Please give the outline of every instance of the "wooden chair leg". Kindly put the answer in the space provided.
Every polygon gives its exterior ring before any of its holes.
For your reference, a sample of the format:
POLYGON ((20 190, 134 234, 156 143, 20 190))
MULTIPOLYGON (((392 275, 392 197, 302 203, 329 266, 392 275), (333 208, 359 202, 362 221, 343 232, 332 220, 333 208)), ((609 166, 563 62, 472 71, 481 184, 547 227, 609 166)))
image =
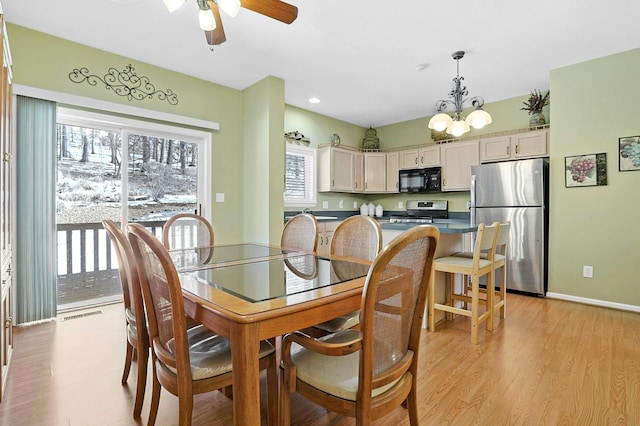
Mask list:
POLYGON ((134 354, 134 349, 132 345, 131 345, 128 340, 126 346, 125 363, 123 373, 121 380, 122 385, 126 385, 127 381, 129 375, 134 354))
POLYGON ((435 268, 432 267, 430 282, 429 286, 428 305, 428 325, 429 331, 434 332, 435 330, 435 314, 434 310, 435 298, 435 279, 436 277, 435 268))
POLYGON ((192 420, 193 400, 193 396, 192 389, 188 389, 178 390, 179 408, 179 426, 191 426, 192 420))
POLYGON ((500 315, 502 319, 506 318, 506 263, 502 268, 502 280, 500 289, 501 299, 503 303, 500 309, 500 315))
POLYGON ((155 361, 151 361, 154 362, 153 367, 153 376, 152 397, 150 407, 149 415, 148 426, 152 426, 155 425, 159 403, 160 396, 161 390, 161 386, 157 378, 155 368, 155 361))
POLYGON ((417 382, 414 377, 414 384, 406 400, 408 406, 409 420, 411 426, 418 426, 419 424, 418 410, 417 399, 417 394, 416 390, 417 386, 417 382))
POLYGON ((278 422, 280 426, 290 426, 290 419, 291 415, 290 411, 291 395, 284 371, 280 370, 280 387, 279 410, 279 422, 278 422))
POLYGON ((495 277, 494 268, 492 268, 488 274, 486 295, 487 301, 486 306, 489 311, 489 316, 487 320, 486 329, 492 332, 494 325, 494 317, 495 295, 495 277))
POLYGON ((136 353, 138 353, 137 372, 136 396, 135 400, 133 414, 134 419, 140 418, 145 393, 148 363, 148 347, 146 350, 140 351, 137 350, 136 353))
POLYGON ((478 336, 478 322, 479 300, 479 279, 478 275, 472 275, 472 282, 471 321, 471 340, 473 344, 477 344, 478 336))

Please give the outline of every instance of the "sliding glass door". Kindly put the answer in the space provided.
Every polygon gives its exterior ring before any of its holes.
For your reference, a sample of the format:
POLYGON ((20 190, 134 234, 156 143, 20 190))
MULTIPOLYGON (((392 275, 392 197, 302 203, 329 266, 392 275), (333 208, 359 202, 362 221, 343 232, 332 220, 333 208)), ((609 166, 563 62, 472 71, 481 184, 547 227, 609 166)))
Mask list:
POLYGON ((101 223, 103 219, 111 219, 118 223, 140 222, 159 236, 163 223, 172 215, 179 212, 195 212, 206 214, 203 207, 208 205, 208 166, 199 159, 208 159, 210 140, 183 129, 61 109, 58 115, 57 227, 58 233, 58 312, 119 300, 121 296, 116 257, 101 223))

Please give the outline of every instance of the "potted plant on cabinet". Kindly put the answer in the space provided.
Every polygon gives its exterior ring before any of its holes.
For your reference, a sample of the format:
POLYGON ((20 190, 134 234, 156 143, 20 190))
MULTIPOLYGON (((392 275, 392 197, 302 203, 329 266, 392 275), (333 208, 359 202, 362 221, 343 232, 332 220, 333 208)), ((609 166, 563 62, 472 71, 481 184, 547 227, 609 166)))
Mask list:
POLYGON ((550 90, 543 94, 540 90, 533 89, 527 101, 522 103, 526 106, 520 109, 528 112, 530 115, 529 127, 532 129, 545 125, 546 121, 542 111, 544 107, 549 104, 550 96, 550 90))

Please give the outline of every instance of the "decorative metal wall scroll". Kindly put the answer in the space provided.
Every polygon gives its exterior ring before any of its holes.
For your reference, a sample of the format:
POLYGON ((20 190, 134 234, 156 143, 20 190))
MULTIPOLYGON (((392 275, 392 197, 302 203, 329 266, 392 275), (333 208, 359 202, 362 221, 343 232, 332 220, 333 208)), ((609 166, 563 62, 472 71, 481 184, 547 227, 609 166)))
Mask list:
POLYGON ((104 83, 106 90, 113 90, 117 95, 126 97, 130 101, 134 99, 138 100, 142 100, 146 98, 151 99, 155 96, 161 100, 165 100, 172 105, 178 105, 178 100, 177 95, 170 88, 165 91, 157 89, 146 76, 138 76, 135 72, 134 68, 130 64, 121 71, 114 68, 109 68, 107 73, 102 77, 90 74, 88 68, 84 67, 74 69, 69 75, 69 79, 75 83, 80 83, 87 82, 90 86, 95 86, 99 83, 104 83))

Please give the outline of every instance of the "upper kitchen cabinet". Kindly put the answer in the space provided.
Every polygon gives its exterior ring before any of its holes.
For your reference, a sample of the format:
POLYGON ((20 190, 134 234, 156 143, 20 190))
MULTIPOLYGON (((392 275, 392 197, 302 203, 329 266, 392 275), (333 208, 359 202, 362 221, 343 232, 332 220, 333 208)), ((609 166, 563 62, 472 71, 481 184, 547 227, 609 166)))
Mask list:
POLYGON ((393 193, 399 193, 399 176, 398 172, 399 168, 399 152, 391 152, 386 154, 386 192, 393 193))
POLYGON ((426 147, 399 151, 399 169, 411 169, 433 167, 440 166, 440 145, 434 145, 426 147))
POLYGON ((318 192, 328 192, 332 191, 339 192, 354 192, 354 163, 354 151, 336 147, 327 146, 318 148, 317 154, 318 158, 318 192))
POLYGON ((353 192, 358 193, 363 192, 365 187, 365 174, 364 170, 365 164, 364 159, 365 155, 360 152, 353 152, 354 166, 353 192))
POLYGON ((544 157, 548 156, 548 129, 543 129, 521 133, 484 139, 480 140, 480 159, 482 163, 489 162, 538 157, 544 157))
POLYGON ((386 180, 387 176, 386 171, 387 155, 384 153, 377 152, 373 153, 364 153, 364 180, 365 184, 364 189, 365 192, 376 192, 378 193, 387 191, 387 187, 386 180))
POLYGON ((470 189, 470 169, 472 165, 476 165, 480 163, 479 148, 479 140, 457 142, 440 145, 442 182, 441 185, 443 191, 464 191, 470 189))

